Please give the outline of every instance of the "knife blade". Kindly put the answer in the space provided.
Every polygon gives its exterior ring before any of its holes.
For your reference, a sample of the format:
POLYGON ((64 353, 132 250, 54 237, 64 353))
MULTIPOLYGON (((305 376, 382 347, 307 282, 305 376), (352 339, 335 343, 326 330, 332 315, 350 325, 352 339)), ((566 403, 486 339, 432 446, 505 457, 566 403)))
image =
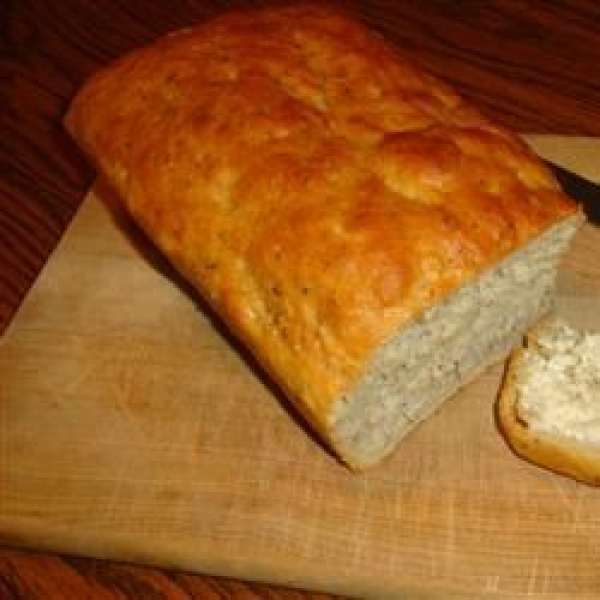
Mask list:
POLYGON ((600 185, 593 182, 567 169, 549 161, 545 161, 552 171, 565 193, 581 205, 584 212, 589 222, 595 225, 600 225, 600 185))

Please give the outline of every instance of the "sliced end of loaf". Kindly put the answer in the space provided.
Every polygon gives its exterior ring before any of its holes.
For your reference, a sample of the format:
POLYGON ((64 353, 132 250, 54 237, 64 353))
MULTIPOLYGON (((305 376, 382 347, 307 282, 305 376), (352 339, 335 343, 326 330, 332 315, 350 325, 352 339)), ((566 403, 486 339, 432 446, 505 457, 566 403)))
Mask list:
POLYGON ((568 219, 550 229, 528 245, 453 294, 443 303, 429 309, 387 341, 374 355, 363 375, 354 387, 338 399, 330 420, 329 433, 332 444, 338 453, 351 467, 359 469, 374 465, 393 450, 400 440, 458 390, 489 365, 503 358, 521 339, 526 329, 551 307, 558 264, 580 222, 577 216, 568 219))
POLYGON ((508 444, 519 456, 537 465, 588 484, 600 487, 600 445, 584 443, 571 436, 557 434, 535 426, 535 423, 525 421, 519 408, 519 396, 523 377, 525 376, 526 351, 534 351, 535 339, 545 329, 552 325, 552 321, 546 320, 541 323, 528 335, 523 347, 514 350, 508 362, 502 387, 498 398, 497 409, 498 424, 508 444))

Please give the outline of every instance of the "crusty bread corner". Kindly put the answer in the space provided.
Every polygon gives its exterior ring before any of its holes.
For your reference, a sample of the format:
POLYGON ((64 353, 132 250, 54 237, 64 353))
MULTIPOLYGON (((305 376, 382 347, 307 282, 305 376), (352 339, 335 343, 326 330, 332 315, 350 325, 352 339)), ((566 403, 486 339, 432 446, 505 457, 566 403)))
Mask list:
POLYGON ((600 448, 581 443, 565 437, 534 430, 529 423, 524 422, 520 417, 517 410, 518 394, 517 388, 526 351, 535 341, 544 327, 548 327, 554 317, 547 317, 533 328, 523 340, 523 345, 514 349, 509 357, 497 404, 497 418, 499 427, 509 446, 523 459, 554 472, 593 486, 600 486, 600 448))

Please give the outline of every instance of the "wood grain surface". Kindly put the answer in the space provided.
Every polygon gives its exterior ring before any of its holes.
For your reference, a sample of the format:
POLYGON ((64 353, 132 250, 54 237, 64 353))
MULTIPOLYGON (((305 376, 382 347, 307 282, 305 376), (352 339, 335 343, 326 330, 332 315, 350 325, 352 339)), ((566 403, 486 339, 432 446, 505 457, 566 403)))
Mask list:
MULTIPOLYGON (((0 464, 0 539, 26 547, 166 566, 363 596, 396 594, 443 600, 481 594, 500 600, 535 591, 545 600, 570 597, 594 600, 600 589, 600 497, 594 490, 555 476, 515 459, 495 429, 492 407, 503 365, 497 364, 462 391, 402 442, 402 448, 381 465, 359 476, 344 469, 310 437, 287 408, 287 403, 133 224, 106 186, 99 185, 89 194, 0 342, 0 435, 5 462, 0 464), (490 545, 482 553, 482 535, 490 545)), ((600 329, 600 269, 596 258, 600 250, 600 229, 586 225, 578 235, 560 274, 559 311, 579 325, 600 329)), ((532 140, 537 149, 600 181, 600 139, 544 136, 532 140)))
MULTIPOLYGON (((188 24, 239 2, 190 0, 142 0, 89 2, 85 0, 6 0, 0 4, 0 290, 0 331, 4 329, 82 200, 94 175, 62 131, 60 121, 67 103, 81 81, 99 65, 161 33, 188 24)), ((595 0, 454 2, 441 0, 427 3, 374 0, 357 3, 348 2, 370 23, 400 45, 426 67, 443 76, 495 118, 519 130, 599 135, 600 131, 600 6, 595 0)), ((86 597, 236 597, 319 598, 319 594, 294 592, 254 584, 49 555, 30 554, 6 549, 0 555, 0 596, 9 598, 86 597)))

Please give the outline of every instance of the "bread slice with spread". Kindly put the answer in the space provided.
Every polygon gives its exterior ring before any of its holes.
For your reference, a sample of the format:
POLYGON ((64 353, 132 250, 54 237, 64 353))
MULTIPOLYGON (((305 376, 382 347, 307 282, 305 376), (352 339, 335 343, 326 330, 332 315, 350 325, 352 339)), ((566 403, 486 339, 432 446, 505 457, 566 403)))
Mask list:
POLYGON ((498 418, 500 427, 510 445, 518 455, 536 464, 589 484, 600 486, 600 334, 579 332, 559 320, 551 319, 545 321, 528 334, 522 346, 514 351, 509 361, 498 403, 498 418))

